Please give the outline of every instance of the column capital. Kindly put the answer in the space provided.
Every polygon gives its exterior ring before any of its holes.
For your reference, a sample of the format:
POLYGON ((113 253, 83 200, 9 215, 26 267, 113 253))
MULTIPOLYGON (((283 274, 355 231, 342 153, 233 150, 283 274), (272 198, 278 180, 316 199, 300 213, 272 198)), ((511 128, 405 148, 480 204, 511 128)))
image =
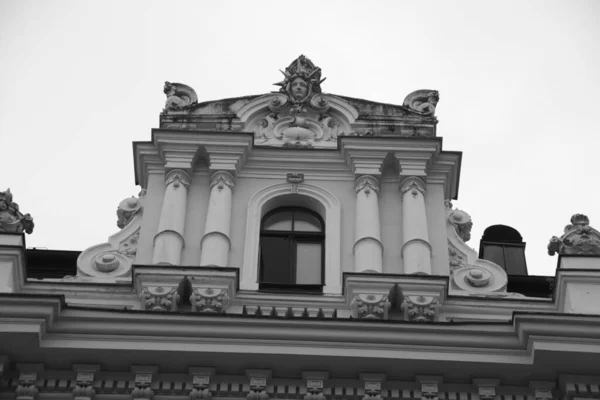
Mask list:
POLYGON ((427 177, 427 169, 433 154, 430 152, 414 152, 416 151, 407 152, 401 151, 403 152, 395 152, 394 155, 398 163, 400 177, 414 176, 427 177))
POLYGON ((166 170, 165 178, 165 182, 166 186, 173 184, 176 189, 179 185, 183 185, 188 190, 190 183, 191 179, 189 173, 182 169, 172 169, 167 171, 166 170))
POLYGON ((378 194, 380 190, 380 185, 379 180, 375 177, 371 175, 361 175, 355 179, 355 191, 358 193, 364 189, 367 195, 371 189, 378 194))
POLYGON ((232 189, 235 185, 235 176, 231 173, 224 170, 220 170, 213 173, 210 177, 210 189, 217 185, 219 189, 223 189, 225 185, 232 189))
POLYGON ((425 191, 425 183, 422 178, 415 176, 409 176, 402 180, 400 186, 400 190, 403 195, 410 190, 414 197, 417 195, 417 191, 424 195, 425 191))

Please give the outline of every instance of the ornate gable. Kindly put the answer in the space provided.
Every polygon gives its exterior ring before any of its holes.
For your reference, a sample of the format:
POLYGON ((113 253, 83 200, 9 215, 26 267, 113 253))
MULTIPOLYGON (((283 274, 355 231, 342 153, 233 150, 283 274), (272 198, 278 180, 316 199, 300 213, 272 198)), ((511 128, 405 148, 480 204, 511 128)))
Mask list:
POLYGON ((402 105, 384 104, 323 93, 321 85, 324 81, 321 69, 302 54, 282 71, 283 80, 275 84, 280 87, 279 91, 257 96, 251 96, 198 103, 195 91, 188 85, 166 82, 164 89, 167 99, 161 118, 161 128, 219 131, 246 131, 254 134, 254 144, 258 146, 311 148, 336 148, 338 136, 435 136, 436 119, 434 115, 439 96, 436 90, 418 90, 411 93, 405 98, 402 105))

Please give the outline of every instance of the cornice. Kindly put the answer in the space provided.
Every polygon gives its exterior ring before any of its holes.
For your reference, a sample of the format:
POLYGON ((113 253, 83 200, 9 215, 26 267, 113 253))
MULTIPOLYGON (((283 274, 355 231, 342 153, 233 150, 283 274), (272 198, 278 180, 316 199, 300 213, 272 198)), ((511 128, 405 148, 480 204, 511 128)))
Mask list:
POLYGON ((527 364, 532 362, 532 354, 536 344, 560 339, 563 348, 584 342, 595 352, 600 352, 600 316, 517 312, 510 323, 431 323, 423 324, 400 321, 320 320, 237 316, 229 315, 224 316, 143 312, 111 311, 74 307, 65 307, 61 298, 56 296, 36 297, 17 295, 0 295, 0 324, 16 332, 23 327, 38 324, 42 347, 130 348, 161 350, 183 348, 192 353, 209 351, 292 354, 310 349, 321 356, 340 356, 352 349, 355 357, 370 357, 424 359, 441 359, 454 358, 457 362, 471 360, 527 364))

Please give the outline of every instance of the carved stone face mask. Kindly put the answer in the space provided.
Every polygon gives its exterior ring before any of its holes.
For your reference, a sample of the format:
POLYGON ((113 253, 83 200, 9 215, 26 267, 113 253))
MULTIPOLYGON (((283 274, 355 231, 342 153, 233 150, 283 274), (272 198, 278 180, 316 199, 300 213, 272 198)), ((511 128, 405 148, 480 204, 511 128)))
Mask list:
POLYGON ((292 95, 296 100, 300 100, 306 97, 306 96, 308 92, 308 86, 306 82, 301 78, 297 77, 292 81, 290 90, 292 94, 292 95))

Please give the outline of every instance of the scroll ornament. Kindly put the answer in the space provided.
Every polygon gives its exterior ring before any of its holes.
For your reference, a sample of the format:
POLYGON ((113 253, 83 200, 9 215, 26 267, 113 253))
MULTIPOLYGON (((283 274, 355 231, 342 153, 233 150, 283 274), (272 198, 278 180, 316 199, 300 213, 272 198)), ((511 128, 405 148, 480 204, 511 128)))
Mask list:
POLYGON ((588 217, 582 214, 574 214, 571 219, 571 224, 567 225, 564 230, 564 234, 560 238, 553 235, 548 246, 548 255, 558 254, 579 255, 600 255, 600 232, 590 226, 588 217))
POLYGON ((428 116, 433 116, 435 113, 436 107, 439 100, 439 95, 438 91, 426 89, 422 89, 413 92, 406 96, 403 105, 413 111, 415 111, 428 116))
POLYGON ((34 226, 33 219, 30 214, 24 214, 19 211, 19 207, 17 203, 13 202, 13 196, 9 188, 5 191, 0 193, 0 232, 9 233, 23 233, 32 234, 34 226))
POLYGON ((165 105, 164 112, 173 111, 179 111, 187 109, 194 105, 199 101, 195 91, 189 86, 179 83, 172 83, 167 81, 164 86, 164 90, 163 90, 167 97, 165 105))

